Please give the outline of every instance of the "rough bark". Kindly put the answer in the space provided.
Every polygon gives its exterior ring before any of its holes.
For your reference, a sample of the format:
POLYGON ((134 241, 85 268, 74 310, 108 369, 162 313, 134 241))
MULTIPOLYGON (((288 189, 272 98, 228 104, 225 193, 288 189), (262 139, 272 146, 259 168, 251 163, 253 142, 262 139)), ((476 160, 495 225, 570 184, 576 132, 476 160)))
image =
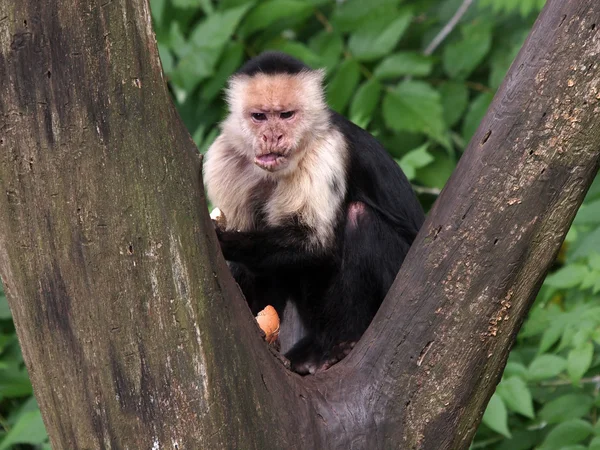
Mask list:
POLYGON ((302 378, 289 372, 265 346, 219 252, 208 219, 195 148, 175 112, 164 84, 146 0, 117 0, 87 4, 73 0, 0 0, 0 267, 34 389, 54 448, 340 448, 393 448, 456 449, 467 448, 500 375, 513 339, 598 167, 600 151, 600 11, 595 0, 550 0, 450 181, 440 196, 375 320, 350 357, 321 375, 302 378))

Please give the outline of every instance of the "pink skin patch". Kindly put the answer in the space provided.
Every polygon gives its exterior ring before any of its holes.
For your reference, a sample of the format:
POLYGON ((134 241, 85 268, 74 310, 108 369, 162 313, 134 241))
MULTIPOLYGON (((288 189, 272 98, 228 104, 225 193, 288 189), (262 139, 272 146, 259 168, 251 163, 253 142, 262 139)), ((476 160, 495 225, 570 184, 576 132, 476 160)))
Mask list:
POLYGON ((366 205, 361 202, 353 202, 349 204, 347 212, 347 226, 354 230, 358 228, 358 222, 359 218, 363 216, 366 212, 366 205))

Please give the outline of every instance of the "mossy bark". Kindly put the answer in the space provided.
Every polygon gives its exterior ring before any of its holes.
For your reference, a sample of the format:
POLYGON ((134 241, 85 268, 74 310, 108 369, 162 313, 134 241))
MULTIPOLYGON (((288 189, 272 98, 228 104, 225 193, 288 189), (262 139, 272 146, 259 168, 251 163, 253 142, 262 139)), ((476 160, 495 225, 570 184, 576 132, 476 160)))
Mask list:
POLYGON ((328 448, 393 448, 466 449, 504 366, 511 343, 598 167, 600 151, 600 13, 595 0, 550 0, 455 172, 437 202, 371 328, 346 360, 319 376, 302 378, 287 371, 262 341, 257 328, 221 256, 207 215, 197 152, 172 105, 162 74, 146 0, 118 0, 84 3, 73 0, 0 0, 0 269, 33 385, 54 448, 212 448, 328 448))

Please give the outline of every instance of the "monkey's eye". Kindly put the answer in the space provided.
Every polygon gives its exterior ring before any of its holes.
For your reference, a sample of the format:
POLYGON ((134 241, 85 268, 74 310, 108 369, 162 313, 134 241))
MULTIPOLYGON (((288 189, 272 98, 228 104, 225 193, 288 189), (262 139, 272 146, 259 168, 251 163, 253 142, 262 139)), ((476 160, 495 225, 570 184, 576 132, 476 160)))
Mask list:
POLYGON ((280 118, 283 119, 288 119, 294 116, 294 111, 286 111, 288 112, 283 112, 280 114, 280 118))
POLYGON ((258 121, 266 121, 267 119, 266 114, 262 113, 252 113, 251 115, 253 120, 258 121))

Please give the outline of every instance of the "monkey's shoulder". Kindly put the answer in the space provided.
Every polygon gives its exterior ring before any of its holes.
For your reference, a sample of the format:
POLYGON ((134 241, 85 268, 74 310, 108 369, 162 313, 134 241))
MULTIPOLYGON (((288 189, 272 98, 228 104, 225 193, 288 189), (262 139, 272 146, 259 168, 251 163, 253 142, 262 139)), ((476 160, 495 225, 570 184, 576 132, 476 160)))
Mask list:
POLYGON ((409 229, 409 234, 416 233, 424 220, 424 212, 409 181, 398 164, 378 140, 368 132, 332 110, 331 115, 331 124, 342 133, 345 139, 348 150, 348 160, 347 177, 349 181, 347 195, 349 201, 359 201, 368 205, 387 220, 397 226, 409 229))

